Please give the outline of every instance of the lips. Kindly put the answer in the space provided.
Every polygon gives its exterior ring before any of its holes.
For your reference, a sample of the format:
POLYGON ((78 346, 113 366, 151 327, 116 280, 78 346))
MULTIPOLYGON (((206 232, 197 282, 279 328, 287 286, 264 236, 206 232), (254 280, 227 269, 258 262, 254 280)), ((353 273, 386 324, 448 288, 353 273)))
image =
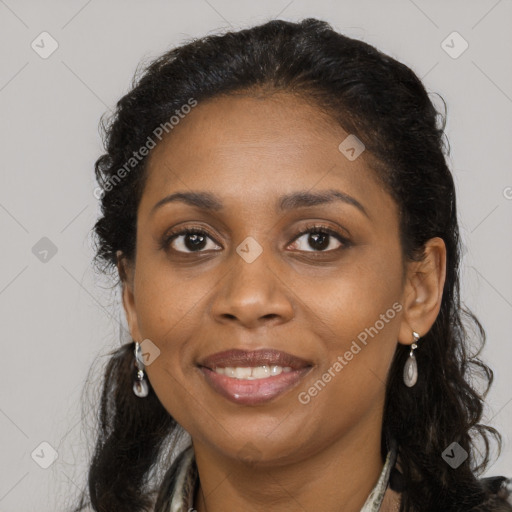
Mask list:
POLYGON ((198 366, 212 390, 232 402, 242 405, 252 405, 261 404, 276 399, 297 385, 312 368, 312 364, 288 353, 271 349, 264 349, 253 351, 235 349, 214 354, 202 359, 198 366), (261 367, 269 369, 267 376, 261 377, 261 367), (256 369, 260 370, 260 378, 253 378, 256 369))
POLYGON ((265 365, 270 366, 274 366, 289 367, 293 370, 303 369, 311 364, 302 359, 285 352, 269 349, 264 349, 253 351, 248 351, 237 349, 233 349, 211 355, 202 360, 199 365, 213 370, 217 367, 256 367, 265 365))

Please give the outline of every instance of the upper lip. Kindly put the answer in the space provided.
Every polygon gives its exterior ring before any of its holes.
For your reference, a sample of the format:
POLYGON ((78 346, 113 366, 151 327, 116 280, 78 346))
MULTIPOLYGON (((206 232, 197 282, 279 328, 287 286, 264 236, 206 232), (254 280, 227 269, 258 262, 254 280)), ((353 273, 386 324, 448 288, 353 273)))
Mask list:
POLYGON ((273 365, 285 367, 289 367, 295 370, 304 368, 311 365, 307 361, 291 354, 273 349, 262 349, 250 351, 239 349, 232 349, 210 355, 200 361, 199 365, 213 370, 217 367, 242 367, 271 366, 273 365))

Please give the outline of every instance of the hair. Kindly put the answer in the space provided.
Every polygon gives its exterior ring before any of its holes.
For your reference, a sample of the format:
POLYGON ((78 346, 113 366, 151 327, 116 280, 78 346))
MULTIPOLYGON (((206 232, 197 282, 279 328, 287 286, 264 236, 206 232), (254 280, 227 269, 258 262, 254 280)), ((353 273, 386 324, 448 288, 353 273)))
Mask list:
MULTIPOLYGON (((447 116, 437 111, 418 76, 408 67, 368 44, 335 32, 327 22, 309 18, 296 23, 276 19, 244 30, 205 36, 172 49, 150 62, 134 80, 130 91, 119 100, 107 124, 102 120, 105 152, 95 163, 95 174, 101 190, 101 215, 94 227, 96 250, 95 263, 101 272, 116 271, 118 250, 129 263, 134 261, 136 246, 136 214, 147 176, 145 156, 113 187, 112 178, 171 116, 192 98, 198 102, 239 93, 260 94, 289 93, 308 101, 365 144, 364 158, 399 207, 400 239, 404 262, 422 260, 426 241, 441 236, 447 249, 447 268, 440 311, 431 329, 421 337, 418 352, 419 377, 415 386, 407 389, 401 377, 410 347, 398 344, 388 376, 382 430, 382 456, 391 440, 396 440, 403 482, 401 511, 512 510, 488 491, 478 477, 490 464, 491 442, 496 441, 501 451, 501 436, 494 428, 481 424, 484 401, 493 380, 493 371, 478 358, 487 338, 484 329, 473 313, 460 303, 459 266, 461 255, 454 180, 445 160, 450 151, 444 131, 447 116), (455 471, 442 458, 443 451, 455 441, 470 454, 455 471), (480 391, 474 378, 484 385, 480 391), (478 338, 474 348, 471 338, 478 338)), ((180 427, 159 401, 150 384, 148 397, 141 401, 132 391, 134 376, 133 343, 128 343, 112 353, 105 370, 101 395, 97 441, 88 474, 88 488, 82 492, 80 508, 88 498, 95 511, 145 511, 154 505, 154 496, 159 495, 156 512, 166 510, 165 479, 157 481, 153 474, 166 443, 180 427)))

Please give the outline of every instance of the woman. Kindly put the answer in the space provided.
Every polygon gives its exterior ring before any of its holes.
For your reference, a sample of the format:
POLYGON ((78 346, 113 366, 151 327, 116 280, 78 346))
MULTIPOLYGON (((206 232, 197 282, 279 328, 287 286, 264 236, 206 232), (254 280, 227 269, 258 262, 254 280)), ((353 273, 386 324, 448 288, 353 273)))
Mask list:
POLYGON ((369 45, 336 33, 323 21, 308 18, 299 23, 273 21, 246 30, 205 37, 169 51, 149 65, 132 90, 120 100, 106 134, 106 153, 95 163, 103 214, 94 227, 98 242, 97 263, 119 273, 125 313, 133 342, 113 353, 105 372, 97 443, 82 504, 99 511, 345 511, 512 511, 506 478, 479 479, 477 475, 489 463, 489 442, 501 439, 494 428, 480 424, 484 397, 470 384, 467 375, 476 368, 489 388, 493 373, 483 362, 469 357, 470 338, 463 321, 474 322, 485 339, 479 320, 459 303, 460 246, 454 183, 444 157, 443 126, 419 78, 407 67, 369 45), (480 435, 487 449, 479 461, 473 443, 480 435))

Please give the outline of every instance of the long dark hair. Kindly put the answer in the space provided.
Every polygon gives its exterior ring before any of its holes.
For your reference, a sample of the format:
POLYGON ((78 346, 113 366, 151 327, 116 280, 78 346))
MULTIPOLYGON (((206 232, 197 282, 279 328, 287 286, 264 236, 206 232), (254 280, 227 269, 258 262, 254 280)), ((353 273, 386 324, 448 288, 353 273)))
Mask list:
MULTIPOLYGON (((494 378, 491 370, 478 357, 485 342, 485 332, 477 318, 461 304, 459 292, 459 263, 461 251, 453 177, 444 158, 450 151, 444 132, 446 116, 437 110, 420 80, 410 68, 364 42, 336 33, 327 22, 308 18, 299 23, 275 20, 248 29, 203 37, 168 51, 147 66, 133 84, 132 88, 117 104, 116 111, 104 127, 106 153, 97 160, 95 170, 101 193, 101 216, 94 226, 97 248, 95 262, 100 271, 116 273, 117 250, 129 261, 134 259, 136 243, 136 214, 146 177, 144 157, 127 170, 126 162, 155 135, 156 127, 168 124, 171 116, 192 98, 200 105, 202 100, 237 92, 292 92, 312 102, 365 144, 365 159, 399 206, 401 242, 404 260, 421 260, 423 245, 433 237, 442 237, 447 247, 447 269, 440 312, 431 330, 423 336, 418 354, 419 378, 414 388, 406 388, 401 375, 410 347, 398 345, 388 377, 382 436, 383 455, 390 439, 397 440, 404 486, 401 511, 512 510, 492 499, 477 477, 490 463, 491 441, 496 441, 501 450, 501 437, 495 429, 480 423, 484 399, 494 378), (456 470, 443 460, 442 452, 455 441, 470 455, 456 470), (477 376, 481 377, 482 390, 471 381, 477 376), (471 345, 471 323, 478 344, 471 345), (114 182, 123 166, 126 172, 114 182)), ((112 353, 105 371, 100 407, 97 441, 80 507, 88 500, 96 511, 145 511, 154 505, 154 498, 160 493, 158 512, 164 511, 164 479, 157 479, 155 469, 167 440, 181 428, 159 402, 151 386, 148 398, 142 400, 133 395, 133 342, 112 353)))

